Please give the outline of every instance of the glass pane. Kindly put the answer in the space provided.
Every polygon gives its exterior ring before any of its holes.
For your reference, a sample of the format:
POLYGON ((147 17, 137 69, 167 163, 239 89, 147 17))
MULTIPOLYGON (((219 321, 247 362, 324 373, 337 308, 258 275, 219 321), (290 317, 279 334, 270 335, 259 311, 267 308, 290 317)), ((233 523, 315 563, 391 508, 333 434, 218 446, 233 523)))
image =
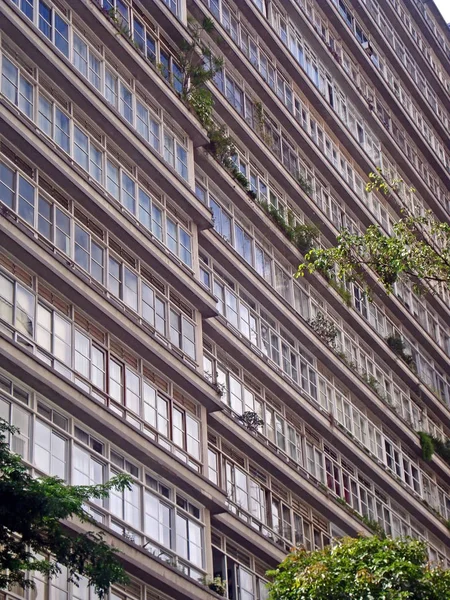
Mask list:
POLYGON ((35 188, 27 181, 23 177, 19 176, 19 183, 18 206, 18 214, 26 221, 31 225, 34 225, 34 196, 35 188))
POLYGON ((14 196, 14 171, 2 163, 0 163, 0 201, 4 202, 9 208, 13 208, 14 196))
POLYGON ((21 286, 17 284, 16 293, 16 327, 20 332, 33 337, 34 335, 34 324, 35 298, 33 294, 21 286))

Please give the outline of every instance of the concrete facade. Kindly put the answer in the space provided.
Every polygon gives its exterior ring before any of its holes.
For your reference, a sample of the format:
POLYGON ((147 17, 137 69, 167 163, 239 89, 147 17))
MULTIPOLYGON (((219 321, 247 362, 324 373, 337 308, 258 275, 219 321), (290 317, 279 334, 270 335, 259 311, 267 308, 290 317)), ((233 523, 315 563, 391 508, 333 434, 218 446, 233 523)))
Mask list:
MULTIPOLYGON (((229 600, 266 600, 266 573, 296 544, 318 549, 340 535, 370 534, 377 525, 393 536, 409 535, 428 541, 431 560, 449 563, 450 466, 438 456, 422 461, 419 430, 446 440, 450 435, 450 298, 444 288, 420 297, 405 284, 395 284, 395 293, 388 296, 372 274, 374 293, 370 303, 355 284, 338 290, 318 274, 298 281, 291 277, 304 256, 263 208, 269 204, 291 222, 318 225, 321 245, 330 245, 341 228, 359 231, 376 222, 388 233, 404 207, 416 214, 430 208, 443 222, 450 219, 450 33, 433 2, 390 0, 65 0, 4 0, 0 5, 0 416, 21 428, 10 443, 36 475, 54 474, 73 484, 101 483, 122 470, 133 476, 133 489, 90 507, 99 527, 118 550, 131 579, 127 588, 113 587, 109 600, 205 600, 215 593, 206 585, 214 576, 224 579, 229 600), (216 28, 201 39, 225 63, 207 85, 214 98, 214 118, 236 141, 235 165, 249 182, 250 193, 208 152, 209 135, 179 95, 179 49, 191 39, 192 23, 212 18, 216 28), (390 198, 364 190, 369 173, 380 167, 389 180, 403 180, 390 198), (401 336, 410 364, 392 352, 388 338, 401 336), (318 316, 334 327, 334 341, 326 340, 315 324, 318 316), (256 415, 260 422, 254 429, 245 420, 256 415)), ((50 582, 36 579, 37 589, 24 595, 35 600, 94 600, 91 589, 69 583, 65 573, 50 582)), ((25 597, 19 589, 0 593, 1 600, 25 597)), ((81 523, 66 523, 69 528, 83 530, 81 523)))

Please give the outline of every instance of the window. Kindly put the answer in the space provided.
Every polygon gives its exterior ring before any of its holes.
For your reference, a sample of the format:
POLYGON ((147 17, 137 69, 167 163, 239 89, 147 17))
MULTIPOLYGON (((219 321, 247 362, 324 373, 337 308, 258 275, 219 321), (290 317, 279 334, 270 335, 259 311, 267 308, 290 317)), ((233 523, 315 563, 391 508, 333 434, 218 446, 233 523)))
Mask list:
POLYGON ((69 45, 68 40, 69 34, 68 29, 68 25, 64 19, 53 9, 41 0, 39 0, 39 14, 38 25, 40 30, 67 58, 69 54, 69 45))
POLYGON ((167 231, 167 245, 170 251, 172 251, 175 255, 180 257, 183 262, 189 266, 192 266, 191 237, 184 229, 171 219, 167 217, 166 221, 167 231))
POLYGON ((106 184, 107 190, 114 198, 119 199, 119 168, 113 163, 108 159, 107 162, 107 171, 106 184))
POLYGON ((200 568, 203 567, 202 536, 202 528, 198 524, 179 514, 177 514, 176 521, 176 544, 177 552, 179 555, 200 568))
POLYGON ((250 514, 260 522, 266 523, 265 502, 265 492, 261 485, 251 478, 241 469, 232 463, 227 461, 226 464, 227 492, 230 496, 232 501, 240 509, 250 514))
POLYGON ((45 36, 51 39, 52 29, 52 9, 41 0, 39 0, 39 29, 43 32, 45 36))
POLYGON ((96 89, 101 90, 101 61, 90 48, 87 43, 83 41, 81 37, 74 33, 73 36, 73 57, 72 61, 75 67, 83 76, 87 78, 96 89))
POLYGON ((169 549, 173 547, 172 535, 173 525, 173 509, 165 502, 154 494, 146 490, 144 500, 144 531, 149 537, 169 549))
POLYGON ((210 207, 212 211, 213 215, 214 229, 231 244, 231 240, 232 242, 231 233, 231 218, 229 214, 225 212, 219 204, 210 196, 210 207))
POLYGON ((163 1, 169 8, 174 14, 178 15, 178 4, 177 0, 163 0, 163 1))
POLYGON ((188 176, 187 157, 186 148, 171 134, 165 131, 164 136, 164 159, 186 180, 188 176))
POLYGON ((157 393, 155 389, 146 383, 144 382, 143 386, 144 412, 144 419, 159 432, 166 437, 169 437, 169 402, 157 393))
POLYGON ((56 106, 55 110, 54 123, 54 140, 65 152, 70 153, 70 121, 69 117, 58 108, 56 106))
POLYGON ((272 259, 260 246, 256 244, 255 247, 255 268, 258 273, 272 286, 272 259))
POLYGON ((7 167, 4 163, 0 163, 0 200, 4 203, 10 208, 14 208, 15 190, 15 175, 13 170, 7 167))
POLYGON ((184 351, 187 355, 193 359, 195 359, 195 346, 194 329, 193 324, 188 321, 184 316, 172 309, 170 311, 170 331, 169 336, 172 343, 184 351))
MULTIPOLYGON (((149 538, 164 548, 174 550, 182 558, 203 569, 203 528, 188 512, 197 518, 201 516, 198 508, 177 494, 177 507, 174 506, 171 500, 171 490, 164 485, 160 484, 152 477, 147 475, 146 480, 151 489, 146 489, 144 493, 144 531, 149 538)), ((148 549, 160 557, 161 553, 157 546, 149 545, 148 549)))
POLYGON ((19 176, 18 187, 17 212, 25 221, 34 226, 34 219, 35 189, 28 181, 21 176, 19 176))
POLYGON ((200 426, 199 422, 186 412, 186 449, 188 453, 200 461, 201 456, 200 453, 200 426))
POLYGON ((33 21, 34 10, 33 9, 33 0, 13 0, 15 4, 19 6, 21 11, 32 21, 33 21))
MULTIPOLYGON (((173 441, 178 447, 185 451, 196 460, 200 460, 200 424, 198 420, 189 413, 176 405, 169 399, 164 397, 160 394, 144 380, 143 385, 143 416, 146 422, 159 433, 166 438, 173 441)), ((178 456, 184 460, 183 454, 174 451, 178 456)))
POLYGON ((148 192, 143 190, 129 174, 108 159, 106 172, 107 176, 106 186, 109 193, 115 198, 120 201, 124 207, 138 218, 141 224, 151 232, 188 266, 192 267, 192 249, 191 234, 177 222, 164 214, 164 210, 151 196, 148 192))
MULTIPOLYGON (((72 485, 96 485, 104 483, 104 477, 105 465, 95 457, 87 450, 75 445, 74 445, 73 449, 72 470, 73 468, 72 481, 72 485)), ((100 499, 101 500, 93 501, 97 504, 103 505, 104 501, 100 499)))
POLYGON ((243 92, 237 84, 226 74, 226 79, 225 94, 228 100, 239 113, 243 115, 244 113, 244 96, 243 92))
POLYGON ((107 67, 105 70, 105 96, 108 102, 117 108, 118 92, 118 80, 117 76, 112 73, 107 67))
MULTIPOLYGON (((113 514, 137 529, 141 529, 140 487, 135 483, 131 483, 130 488, 122 491, 118 490, 112 490, 110 493, 110 509, 113 514)), ((113 472, 113 475, 118 474, 113 472)))
POLYGON ((18 428, 18 430, 13 434, 9 434, 9 444, 12 452, 16 453, 26 460, 29 460, 30 434, 30 427, 31 423, 30 414, 22 408, 0 397, 0 418, 4 419, 6 422, 18 428))
POLYGON ((2 85, 1 89, 6 98, 18 107, 28 118, 33 118, 34 87, 27 79, 23 77, 18 68, 4 55, 2 57, 2 85))
POLYGON ((235 247, 237 251, 249 264, 253 264, 252 243, 252 239, 250 235, 241 227, 235 223, 235 247))
POLYGON ((129 123, 133 123, 133 96, 131 91, 121 82, 120 85, 120 95, 119 110, 122 115, 129 123))
POLYGON ((38 469, 49 475, 55 476, 66 480, 67 441, 56 432, 48 425, 36 419, 34 435, 34 463, 38 469))
POLYGON ((75 330, 74 339, 74 367, 75 371, 91 382, 95 386, 101 390, 105 390, 105 355, 104 351, 98 348, 91 342, 90 338, 79 330, 75 330))
MULTIPOLYGON (((16 306, 15 313, 15 321, 18 331, 33 338, 34 332, 35 306, 35 298, 33 294, 25 288, 19 284, 16 284, 15 289, 15 302, 16 306)), ((7 283, 7 289, 11 289, 7 283)))
POLYGON ((217 485, 219 485, 218 458, 217 453, 210 449, 208 449, 208 479, 217 485))

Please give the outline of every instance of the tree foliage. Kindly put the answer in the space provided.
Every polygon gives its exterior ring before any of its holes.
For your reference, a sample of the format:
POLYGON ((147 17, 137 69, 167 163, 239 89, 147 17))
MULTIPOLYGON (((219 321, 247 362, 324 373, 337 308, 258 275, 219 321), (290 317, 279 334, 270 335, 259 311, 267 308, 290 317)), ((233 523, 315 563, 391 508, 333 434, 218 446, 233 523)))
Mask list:
POLYGON ((450 289, 450 225, 436 220, 430 211, 421 216, 414 216, 404 213, 402 218, 392 226, 392 236, 386 235, 378 225, 372 225, 361 235, 344 230, 337 237, 335 246, 328 248, 314 248, 305 257, 305 261, 298 268, 297 277, 317 271, 325 273, 334 272, 338 280, 357 282, 370 293, 368 272, 363 267, 367 267, 373 271, 388 293, 392 292, 394 283, 401 278, 411 281, 417 289, 423 289, 425 284, 442 283, 450 289))
MULTIPOLYGON (((400 279, 410 281, 417 292, 421 292, 440 283, 450 289, 450 224, 439 222, 429 210, 418 216, 410 214, 405 207, 400 218, 392 227, 392 234, 387 236, 378 225, 372 225, 361 235, 343 229, 337 237, 335 246, 328 248, 314 248, 306 255, 304 263, 300 264, 296 276, 300 276, 317 271, 329 277, 347 282, 356 280, 370 297, 370 279, 367 268, 373 271, 388 293, 392 292, 394 284, 400 279)), ((377 191, 389 198, 392 192, 396 192, 404 182, 399 178, 389 183, 384 177, 380 168, 374 173, 370 173, 366 188, 367 192, 377 191)), ((409 188, 411 193, 415 192, 414 188, 409 188)))
POLYGON ((183 40, 180 45, 180 51, 178 58, 181 74, 181 97, 188 102, 196 113, 202 125, 208 130, 214 127, 212 115, 214 102, 211 92, 203 86, 210 81, 223 65, 222 58, 214 56, 209 48, 202 40, 202 33, 212 34, 214 27, 214 21, 206 17, 201 24, 193 20, 189 21, 191 38, 190 42, 183 40))
POLYGON ((450 598, 450 573, 439 566, 432 567, 428 562, 426 544, 417 540, 370 537, 360 537, 355 539, 343 538, 336 545, 312 552, 301 549, 292 552, 277 568, 269 573, 271 579, 269 600, 442 600, 450 598))
POLYGON ((29 574, 33 570, 50 577, 60 573, 60 565, 67 567, 70 580, 76 583, 80 576, 86 577, 99 596, 103 597, 112 583, 125 583, 128 578, 113 549, 105 542, 101 533, 92 531, 81 535, 72 534, 60 521, 76 517, 83 522, 94 522, 84 506, 88 500, 106 498, 112 489, 122 490, 130 486, 129 477, 122 475, 112 478, 107 484, 90 486, 69 486, 56 477, 33 478, 19 456, 9 451, 8 436, 16 433, 17 429, 0 420, 0 589, 6 589, 14 585, 25 588, 34 586, 29 574))
POLYGON ((427 462, 431 461, 432 457, 435 452, 448 464, 450 465, 450 442, 449 438, 444 441, 428 433, 419 430, 418 434, 420 439, 422 451, 422 458, 427 462))

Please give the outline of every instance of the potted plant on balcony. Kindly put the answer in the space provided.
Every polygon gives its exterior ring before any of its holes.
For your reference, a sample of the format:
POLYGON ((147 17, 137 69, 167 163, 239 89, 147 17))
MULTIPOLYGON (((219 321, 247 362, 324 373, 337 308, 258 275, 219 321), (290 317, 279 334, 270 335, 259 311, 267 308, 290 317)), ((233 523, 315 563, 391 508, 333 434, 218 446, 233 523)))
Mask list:
POLYGON ((387 343, 391 350, 405 362, 411 369, 415 374, 417 370, 415 361, 413 355, 406 353, 406 349, 405 342, 399 334, 394 333, 386 338, 387 343))
POLYGON ((316 333, 330 348, 335 349, 336 347, 336 338, 338 334, 338 330, 334 323, 326 318, 321 312, 318 312, 316 316, 308 321, 308 323, 310 326, 316 333))
POLYGON ((226 585, 226 581, 221 578, 221 576, 216 576, 213 578, 205 577, 203 581, 204 585, 206 585, 210 590, 223 597, 225 596, 227 587, 226 585))
POLYGON ((259 428, 263 426, 263 421, 256 412, 250 411, 245 411, 239 418, 244 427, 253 433, 257 433, 259 428))

